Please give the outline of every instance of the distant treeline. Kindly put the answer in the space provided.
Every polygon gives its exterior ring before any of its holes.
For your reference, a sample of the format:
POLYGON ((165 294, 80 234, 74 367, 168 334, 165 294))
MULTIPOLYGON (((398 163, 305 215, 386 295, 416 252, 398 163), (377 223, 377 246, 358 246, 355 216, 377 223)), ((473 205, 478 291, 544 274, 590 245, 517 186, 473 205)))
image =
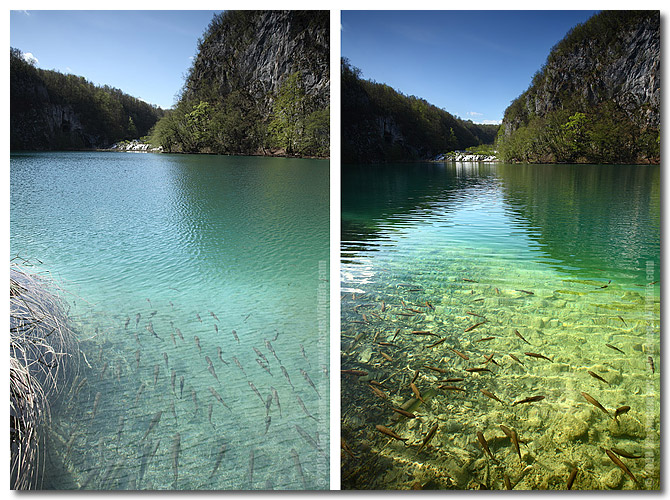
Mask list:
POLYGON ((513 102, 506 111, 496 144, 500 157, 506 161, 561 163, 656 163, 660 160, 660 22, 659 11, 603 11, 571 29, 568 33, 551 51, 545 64, 535 75, 528 89, 513 102))
POLYGON ((405 95, 384 84, 362 79, 360 69, 353 67, 345 57, 342 61, 342 95, 341 113, 342 129, 342 159, 343 163, 364 163, 410 161, 431 158, 437 154, 483 144, 493 144, 499 125, 483 125, 460 119, 418 97, 405 95))
POLYGON ((39 69, 25 60, 20 49, 10 48, 10 142, 12 150, 44 150, 104 148, 115 142, 145 136, 163 114, 163 110, 108 86, 97 86, 80 76, 68 75, 56 71, 39 69))
POLYGON ((197 55, 188 73, 177 105, 155 126, 149 141, 169 152, 232 154, 278 154, 325 157, 329 155, 329 16, 327 11, 226 11, 214 17, 199 41, 197 55))

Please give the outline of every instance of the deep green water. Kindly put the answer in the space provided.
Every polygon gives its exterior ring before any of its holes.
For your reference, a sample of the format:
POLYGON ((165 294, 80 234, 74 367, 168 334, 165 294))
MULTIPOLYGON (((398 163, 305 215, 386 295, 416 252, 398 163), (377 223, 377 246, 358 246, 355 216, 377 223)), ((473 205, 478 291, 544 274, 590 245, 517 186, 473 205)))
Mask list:
POLYGON ((327 161, 245 157, 162 155, 117 153, 19 153, 11 155, 11 255, 40 260, 35 271, 48 271, 66 291, 71 317, 85 356, 77 381, 87 380, 78 394, 72 393, 54 407, 47 441, 48 463, 44 488, 131 489, 319 489, 328 488, 329 342, 327 290, 329 247, 329 166, 327 161), (177 478, 172 464, 177 434, 180 438, 177 478), (160 420, 144 438, 152 418, 160 412, 160 420), (220 395, 227 407, 216 399, 210 387, 220 395), (97 393, 101 395, 94 415, 93 409, 97 393), (220 465, 213 471, 223 449, 220 465))
POLYGON ((610 460, 603 450, 615 447, 644 457, 640 459, 623 459, 643 488, 659 488, 660 480, 660 329, 660 168, 656 166, 431 164, 342 167, 342 369, 368 371, 367 377, 342 376, 342 435, 356 456, 343 455, 342 488, 408 489, 420 483, 424 488, 505 489, 505 475, 515 489, 564 489, 572 468, 579 469, 572 489, 627 489, 639 487, 610 460), (392 409, 410 401, 415 370, 420 370, 415 383, 427 402, 414 401, 412 407, 420 419, 397 419, 392 409), (611 412, 626 404, 632 409, 614 421, 581 396, 584 391, 611 412), (521 460, 499 425, 515 429, 521 441, 521 460), (385 425, 408 441, 394 441, 376 430, 374 425, 385 425), (476 435, 482 431, 496 459, 488 459, 476 435), (436 424, 438 429, 429 444, 419 453, 419 445, 436 424), (384 395, 374 394, 367 381, 383 382, 384 395), (447 384, 460 389, 436 389, 441 379, 464 378, 447 384), (533 403, 511 404, 533 395, 546 398, 533 403), (485 367, 491 371, 472 373, 464 369, 485 367), (503 403, 485 396, 481 389, 495 394, 503 403), (528 356, 525 352, 545 355, 551 360, 528 356), (607 383, 594 378, 589 371, 603 377, 607 383), (495 364, 483 358, 492 354, 495 364))

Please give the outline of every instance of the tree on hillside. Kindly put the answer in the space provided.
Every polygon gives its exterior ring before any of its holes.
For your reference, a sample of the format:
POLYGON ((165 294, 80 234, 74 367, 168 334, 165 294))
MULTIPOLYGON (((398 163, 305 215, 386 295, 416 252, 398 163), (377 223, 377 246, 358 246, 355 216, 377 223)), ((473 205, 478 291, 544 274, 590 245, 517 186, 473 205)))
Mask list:
POLYGON ((294 72, 285 79, 280 88, 274 104, 271 121, 269 125, 269 130, 272 140, 276 145, 285 149, 287 154, 291 154, 295 151, 299 149, 299 144, 303 130, 305 93, 302 84, 299 72, 294 72))

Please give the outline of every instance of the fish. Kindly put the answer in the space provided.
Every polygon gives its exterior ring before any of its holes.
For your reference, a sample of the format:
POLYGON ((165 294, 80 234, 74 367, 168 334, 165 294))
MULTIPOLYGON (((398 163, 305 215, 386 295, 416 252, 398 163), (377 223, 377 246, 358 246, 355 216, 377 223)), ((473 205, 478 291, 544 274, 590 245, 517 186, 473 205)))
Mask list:
POLYGON ((521 289, 516 289, 518 290, 514 290, 516 291, 528 294, 529 295, 534 295, 534 292, 521 289))
POLYGON ((124 415, 120 415, 118 420, 117 437, 117 450, 118 450, 121 438, 125 423, 125 417, 124 415))
POLYGON ((197 394, 195 390, 191 387, 191 392, 192 400, 194 404, 195 410, 194 415, 197 415, 199 411, 199 407, 197 398, 197 394))
POLYGON ((294 386, 292 384, 288 373, 286 369, 282 364, 280 367, 283 373, 283 374, 291 387, 292 387, 293 390, 295 390, 294 386))
POLYGON ((616 448, 611 448, 611 451, 620 456, 631 459, 637 459, 644 458, 644 456, 642 455, 634 455, 630 453, 620 449, 616 448))
POLYGON ((408 438, 403 438, 396 433, 390 429, 382 425, 376 425, 375 428, 380 432, 394 439, 398 440, 403 441, 403 442, 408 440, 408 438))
POLYGON ((168 354, 165 352, 163 352, 164 362, 165 360, 166 369, 168 369, 169 368, 168 363, 168 354))
POLYGON ((310 366, 311 366, 311 364, 307 356, 306 355, 304 347, 302 344, 299 344, 300 349, 302 357, 307 361, 310 366))
POLYGON ((505 486, 507 490, 512 490, 513 488, 513 486, 511 484, 510 479, 507 473, 504 473, 503 476, 505 486))
POLYGON ((637 484, 639 485, 639 482, 625 464, 610 450, 606 449, 606 453, 611 460, 625 473, 637 484))
POLYGON ((109 363, 106 361, 104 364, 100 374, 100 379, 102 380, 107 370, 109 363))
POLYGON ((270 342, 270 341, 264 339, 264 341, 265 345, 269 352, 271 352, 277 361, 281 364, 281 362, 278 357, 273 347, 270 342))
POLYGON ((176 409, 174 403, 174 401, 170 401, 170 403, 171 411, 175 420, 175 424, 177 424, 178 420, 177 418, 176 409))
POLYGON ((480 444, 485 452, 491 459, 495 461, 495 459, 489 448, 488 444, 482 432, 481 431, 477 431, 477 437, 480 444))
POLYGON ((625 320, 619 315, 620 316, 617 316, 624 324, 627 328, 627 324, 625 320))
POLYGON ((272 340, 273 342, 277 340, 280 332, 279 332, 277 328, 275 331, 276 332, 275 336, 272 340))
POLYGON ((138 481, 142 480, 145 474, 146 468, 148 466, 149 458, 153 446, 151 442, 147 442, 145 446, 138 446, 138 454, 142 453, 140 459, 140 468, 138 476, 138 481))
POLYGON ((505 426, 501 424, 500 427, 510 440, 516 450, 521 463, 522 460, 518 437, 516 431, 505 426))
POLYGON ((387 361, 391 362, 393 361, 391 356, 382 351, 380 351, 380 355, 387 361))
POLYGON ((432 348, 437 346, 441 344, 446 341, 446 337, 445 337, 441 339, 432 344, 426 346, 425 348, 432 348))
POLYGON ((298 394, 297 396, 296 394, 296 398, 303 411, 308 417, 313 419, 318 422, 318 419, 312 415, 311 414, 307 409, 304 403, 298 394))
POLYGON ((253 349, 259 358, 263 360, 265 364, 269 365, 269 362, 262 352, 261 352, 255 347, 253 347, 253 349))
POLYGON ((425 330, 418 330, 410 332, 413 335, 425 335, 439 337, 439 335, 433 332, 432 332, 425 330))
POLYGON ((215 331, 218 336, 219 331, 218 326, 215 322, 214 327, 215 331))
POLYGON ((175 328, 175 330, 178 335, 183 342, 184 340, 184 338, 182 333, 180 329, 179 328, 175 328))
POLYGON ((410 387, 415 397, 422 402, 425 403, 424 399, 422 397, 418 388, 413 381, 411 384, 410 382, 410 387))
POLYGON ((321 397, 315 385, 310 378, 306 371, 302 369, 300 369, 300 371, 303 376, 308 383, 308 384, 312 386, 312 387, 315 391, 318 397, 321 398, 321 397))
POLYGON ((466 355, 450 347, 449 348, 449 349, 460 357, 465 360, 469 360, 469 356, 466 355))
POLYGON ((236 331, 237 330, 232 330, 232 334, 235 339, 239 344, 240 342, 239 338, 236 331))
POLYGON ((478 283, 478 281, 466 278, 462 278, 462 280, 467 282, 478 283))
POLYGON ((245 375, 246 377, 246 373, 243 368, 241 364, 237 358, 233 356, 232 358, 234 362, 237 366, 245 375))
POLYGON ((278 394, 277 390, 273 387, 271 385, 271 390, 274 398, 275 404, 276 404, 278 408, 280 413, 280 417, 282 417, 282 412, 281 408, 278 394))
POLYGON ((624 351, 608 343, 605 344, 605 345, 610 348, 619 352, 625 355, 624 351))
POLYGON ((217 455, 217 458, 212 472, 210 475, 210 479, 214 476, 220 466, 221 463, 224 455, 227 450, 226 445, 222 444, 219 448, 217 455))
POLYGON ((209 367, 208 365, 208 370, 219 383, 219 381, 218 377, 213 366, 210 361, 209 367))
POLYGON ((222 357, 222 350, 220 346, 217 346, 217 351, 218 357, 222 363, 223 362, 225 365, 229 365, 229 363, 225 361, 222 357))
POLYGON ((477 340, 474 342, 482 342, 489 341, 495 339, 495 337, 491 336, 489 337, 485 337, 477 340))
POLYGON ((217 427, 213 424, 212 420, 213 404, 211 403, 209 403, 208 408, 208 418, 209 422, 214 428, 217 427))
POLYGON ((414 383, 418 377, 418 376, 420 372, 417 368, 417 370, 415 370, 413 377, 411 381, 411 383, 414 383))
POLYGON ((248 319, 253 313, 250 313, 246 315, 243 321, 244 322, 246 322, 248 319))
POLYGON ((650 356, 648 356, 648 360, 652 374, 656 373, 655 372, 655 368, 653 358, 650 356))
POLYGON ((149 298, 146 298, 147 302, 149 303, 150 307, 152 307, 151 302, 149 298))
POLYGON ((141 315, 142 314, 138 313, 137 312, 135 320, 136 322, 136 327, 137 329, 141 316, 141 315))
POLYGON ((209 390, 215 399, 228 409, 232 411, 230 407, 226 404, 220 395, 214 388, 210 387, 208 387, 209 390))
POLYGON ((534 353, 530 352, 525 352, 524 354, 530 357, 540 358, 543 359, 553 362, 551 359, 541 354, 534 353))
POLYGON ((130 322, 130 318, 131 317, 127 316, 124 327, 124 329, 127 329, 130 322))
POLYGON ((424 365, 424 369, 425 368, 444 374, 442 373, 446 373, 448 370, 440 368, 427 365, 424 365))
POLYGON ((465 371, 472 373, 485 372, 483 371, 491 372, 491 370, 487 368, 475 367, 473 368, 466 368, 465 371))
POLYGON ((508 355, 514 360, 523 366, 524 364, 514 355, 510 353, 508 355))
POLYGON ((480 389, 481 393, 490 398, 502 404, 506 404, 501 400, 494 394, 485 389, 480 389))
POLYGON ((156 333, 153 327, 153 325, 151 321, 150 321, 148 326, 146 326, 146 329, 154 336, 160 340, 162 340, 156 333))
POLYGON ((415 414, 400 408, 397 408, 393 407, 391 409, 399 414, 408 418, 416 418, 416 416, 415 414))
POLYGON ((272 376, 273 376, 269 368, 266 364, 261 361, 261 359, 256 358, 256 362, 268 373, 272 376))
POLYGON ((162 410, 159 410, 152 418, 151 420, 148 428, 144 435, 140 441, 144 441, 149 434, 159 422, 161 418, 162 414, 162 410))
POLYGON ((153 375, 154 377, 154 389, 156 386, 159 375, 160 370, 159 365, 154 365, 153 375))
POLYGON ((266 412, 266 416, 269 415, 270 407, 271 409, 272 399, 272 393, 269 393, 267 397, 265 402, 266 412))
POLYGON ((296 424, 295 423, 295 427, 299 434, 313 447, 318 451, 323 453, 323 450, 319 445, 303 428, 296 424))
POLYGON ((440 383, 449 383, 460 382, 464 381, 464 378, 461 378, 458 377, 454 378, 449 378, 437 381, 440 383))
POLYGON ((249 459, 249 489, 253 491, 253 482, 254 460, 254 450, 252 449, 250 450, 249 459))
POLYGON ((297 470, 302 484, 303 490, 307 490, 307 486, 302 468, 297 451, 293 447, 290 452, 292 459, 297 470))
POLYGON ((487 322, 486 319, 485 321, 479 322, 472 325, 468 327, 464 330, 464 332, 468 332, 473 330, 478 327, 487 322))
POLYGON ((180 376, 180 400, 183 396, 183 390, 185 381, 184 376, 180 376))
POLYGON ((567 490, 571 490, 573 484, 578 472, 578 468, 574 467, 571 471, 567 481, 566 488, 567 490))
POLYGON ((485 367, 489 362, 493 362, 495 365, 499 366, 499 365, 493 358, 495 353, 493 353, 488 356, 484 356, 485 361, 484 363, 485 367))
POLYGON ((196 312, 196 317, 202 324, 202 320, 199 314, 199 313, 196 312))
POLYGON ((178 460, 180 452, 181 446, 181 437, 179 432, 177 432, 174 437, 171 449, 171 459, 174 477, 174 481, 172 487, 176 490, 178 479, 178 460))
POLYGON ((270 415, 266 415, 265 422, 265 435, 267 434, 269 427, 271 423, 271 417, 270 415))
POLYGON ((593 377, 609 385, 610 385, 609 382, 599 375, 590 370, 586 372, 588 373, 593 377))
POLYGON ((371 385, 370 386, 371 390, 379 397, 383 399, 387 399, 388 397, 388 395, 379 389, 371 385))
POLYGON ((341 370, 341 374, 344 375, 351 375, 359 377, 362 376, 367 376, 368 372, 362 370, 350 369, 344 369, 346 370, 341 370))
POLYGON ((537 395, 539 396, 533 396, 517 401, 512 404, 512 406, 514 406, 518 404, 530 403, 540 401, 546 398, 544 397, 546 396, 537 395))
POLYGON ((135 405, 135 407, 138 403, 140 397, 144 390, 146 386, 147 385, 143 382, 142 382, 136 394, 135 405))
POLYGON ((438 429, 438 423, 436 423, 431 429, 428 433, 424 439, 417 452, 418 453, 420 453, 425 446, 432 440, 438 429))
POLYGON ((251 381, 248 381, 248 384, 252 390, 256 393, 261 400, 262 403, 265 403, 265 401, 258 390, 255 386, 251 381))
POLYGON ((97 392, 95 397, 93 406, 92 411, 92 415, 91 419, 95 418, 101 397, 101 392, 97 392))
POLYGON ((464 392, 465 394, 466 390, 464 388, 456 386, 450 385, 440 385, 436 388, 443 390, 457 391, 464 392))
POLYGON ((199 337, 196 334, 194 337, 194 341, 198 349, 201 356, 202 351, 199 337))
POLYGON ((139 368, 141 353, 140 349, 137 349, 135 353, 136 365, 136 369, 140 369, 139 368))
POLYGON ((219 319, 215 313, 211 311, 209 311, 210 315, 217 321, 219 321, 219 319))
POLYGON ((149 316, 150 318, 156 315, 158 311, 156 310, 155 310, 151 312, 149 316))
POLYGON ((591 396, 585 392, 581 392, 582 396, 590 403, 601 410, 602 411, 606 414, 611 417, 611 416, 607 410, 596 400, 591 396))
POLYGON ((480 317, 485 319, 485 316, 472 312, 469 311, 465 313, 472 316, 480 317))
POLYGON ((515 335, 525 342, 526 343, 530 345, 533 345, 525 339, 518 331, 519 330, 514 330, 515 335))
POLYGON ((630 406, 621 406, 615 410, 614 419, 614 420, 618 422, 617 419, 618 416, 622 414, 626 413, 630 410, 630 406))

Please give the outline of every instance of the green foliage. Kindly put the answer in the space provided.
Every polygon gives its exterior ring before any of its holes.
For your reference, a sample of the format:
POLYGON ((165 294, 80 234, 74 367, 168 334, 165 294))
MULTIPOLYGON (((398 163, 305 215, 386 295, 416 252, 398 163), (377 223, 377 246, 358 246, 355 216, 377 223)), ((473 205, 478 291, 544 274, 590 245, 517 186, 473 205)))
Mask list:
POLYGON ((351 66, 345 57, 342 61, 342 86, 342 158, 345 163, 385 162, 426 159, 438 153, 480 144, 493 143, 498 129, 498 125, 482 125, 460 119, 416 96, 406 96, 387 85, 361 79, 361 70, 351 66))
POLYGON ((145 135, 163 114, 163 110, 108 86, 96 86, 82 77, 49 70, 42 70, 25 61, 20 50, 10 48, 10 128, 12 149, 75 149, 104 147, 124 139, 134 139, 141 135, 145 135), (48 120, 49 108, 54 106, 71 110, 81 124, 83 131, 70 130, 66 125, 58 130, 50 130, 48 120))
POLYGON ((285 149, 288 154, 294 153, 300 146, 305 121, 304 108, 305 94, 301 84, 299 72, 296 72, 289 75, 282 84, 274 104, 273 110, 268 128, 271 138, 272 143, 278 147, 285 149))

